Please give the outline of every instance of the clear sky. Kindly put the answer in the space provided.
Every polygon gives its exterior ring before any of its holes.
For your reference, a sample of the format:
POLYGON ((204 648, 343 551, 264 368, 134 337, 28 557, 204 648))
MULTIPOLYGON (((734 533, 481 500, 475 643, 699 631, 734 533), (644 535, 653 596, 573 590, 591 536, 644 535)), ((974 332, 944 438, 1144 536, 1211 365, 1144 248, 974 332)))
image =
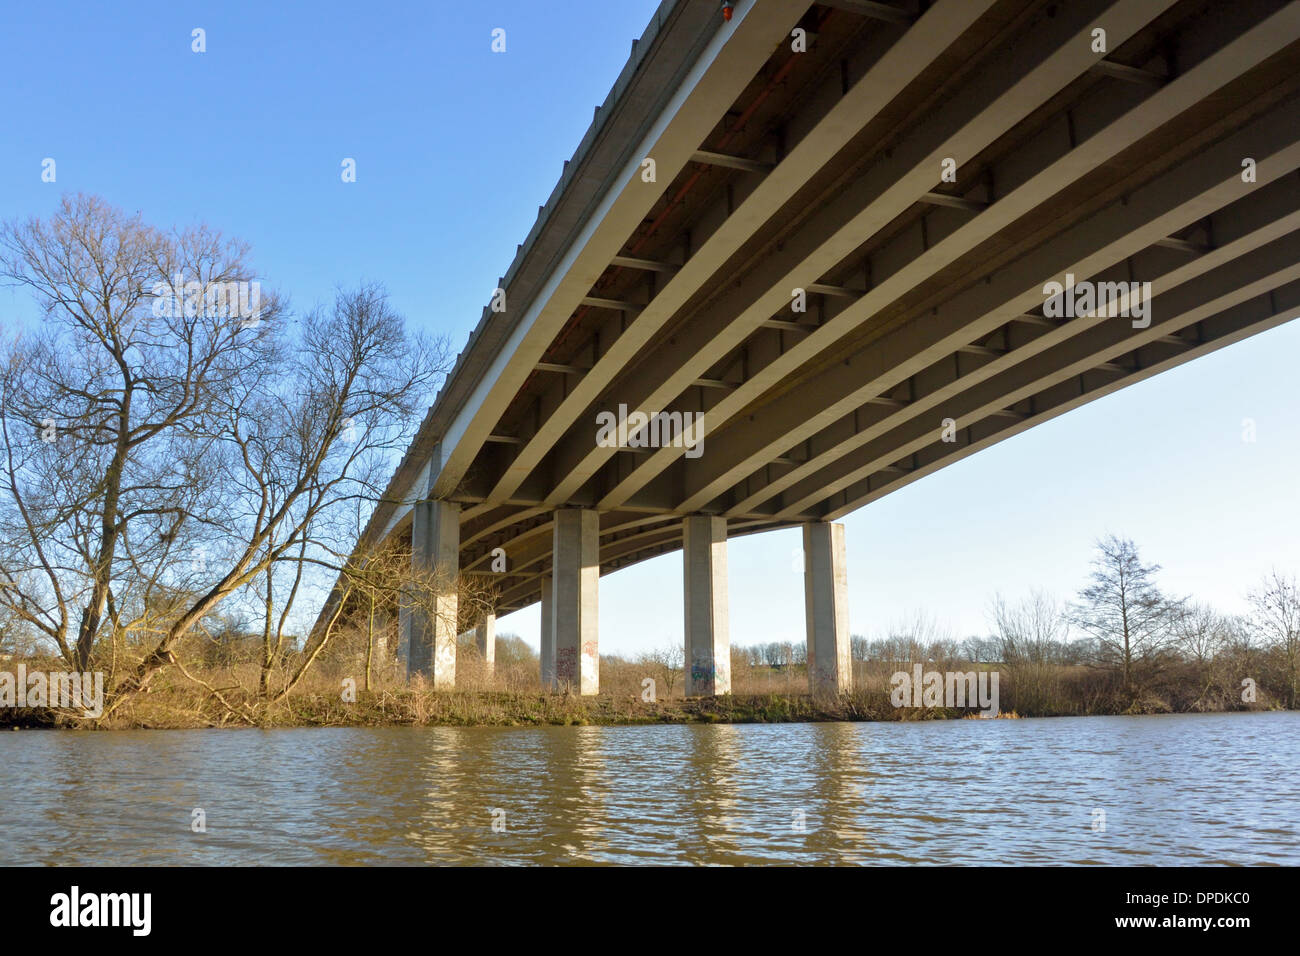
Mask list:
MULTIPOLYGON (((119 5, 84 2, 6 5, 0 39, 0 217, 49 215, 64 191, 96 193, 160 226, 203 221, 252 243, 254 264, 301 310, 328 299, 336 285, 381 280, 411 324, 448 335, 459 350, 624 63, 658 0, 597 0, 392 3, 141 2, 119 5), (56 183, 41 182, 42 159, 56 160, 56 183), (491 52, 491 32, 506 29, 506 53, 491 52), (340 163, 356 160, 356 183, 341 182, 340 163), (191 52, 193 29, 205 30, 206 53, 191 52)), ((1244 593, 1270 565, 1300 570, 1300 323, 1291 323, 1065 415, 909 486, 846 518, 852 631, 872 636, 921 611, 949 627, 956 638, 987 631, 987 603, 997 591, 1015 597, 1038 585, 1065 598, 1083 583, 1094 538, 1111 531, 1133 537, 1148 560, 1161 562, 1165 587, 1240 612, 1244 593), (1256 441, 1242 441, 1244 418, 1255 420, 1256 441)), ((792 563, 797 531, 738 538, 729 546, 732 641, 739 643, 803 639, 802 577, 792 563)), ((604 578, 599 602, 602 651, 629 653, 682 640, 680 556, 670 554, 604 578)), ((498 623, 537 644, 537 606, 498 623)), ((0 317, 32 317, 31 300, 0 290, 0 317)))

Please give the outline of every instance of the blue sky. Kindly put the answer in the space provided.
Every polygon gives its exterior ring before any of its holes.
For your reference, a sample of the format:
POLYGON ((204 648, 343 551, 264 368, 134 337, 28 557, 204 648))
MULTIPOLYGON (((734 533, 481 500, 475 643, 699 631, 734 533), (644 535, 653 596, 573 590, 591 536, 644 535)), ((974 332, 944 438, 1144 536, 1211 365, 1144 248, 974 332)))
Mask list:
MULTIPOLYGON (((336 285, 377 279, 412 324, 448 336, 459 350, 622 66, 658 0, 435 2, 397 4, 131 3, 124 9, 98 2, 9 5, 0 37, 0 218, 50 214, 64 191, 96 193, 160 226, 204 221, 251 242, 256 267, 301 310, 327 299, 336 285), (357 182, 340 182, 342 159, 356 159, 357 182), (506 54, 491 53, 491 31, 506 29, 506 54), (206 53, 191 52, 192 29, 206 30, 206 53), (40 181, 45 157, 57 161, 57 182, 40 181)), ((1240 612, 1243 593, 1271 566, 1300 569, 1300 393, 1295 376, 1300 323, 1291 323, 1065 415, 903 489, 847 518, 851 629, 871 636, 921 611, 949 627, 956 637, 987 631, 987 604, 996 591, 1015 597, 1036 586, 1067 597, 1083 583, 1094 538, 1111 531, 1134 538, 1169 588, 1240 612), (1242 441, 1242 419, 1255 420, 1257 441, 1242 441)), ((733 642, 803 639, 802 577, 791 565, 799 534, 791 531, 737 539, 729 547, 733 642)), ((681 566, 674 554, 619 572, 601 582, 601 649, 623 654, 682 640, 681 566)), ((537 642, 537 607, 501 619, 500 628, 537 642)), ((0 289, 0 319, 31 317, 31 301, 0 289)))

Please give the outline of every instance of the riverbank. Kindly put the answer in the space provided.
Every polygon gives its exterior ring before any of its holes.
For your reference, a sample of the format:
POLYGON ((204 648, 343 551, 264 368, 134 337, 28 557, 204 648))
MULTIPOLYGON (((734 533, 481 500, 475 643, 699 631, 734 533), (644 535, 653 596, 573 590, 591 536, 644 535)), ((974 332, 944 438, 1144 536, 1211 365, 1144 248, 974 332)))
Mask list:
POLYGON ((770 723, 947 719, 965 716, 962 710, 941 708, 899 709, 871 694, 816 701, 810 694, 734 695, 712 698, 677 698, 647 702, 635 697, 460 691, 444 693, 410 690, 358 692, 356 702, 342 701, 338 695, 296 694, 277 704, 232 703, 234 707, 193 706, 193 702, 149 696, 103 721, 84 720, 50 710, 0 713, 0 726, 114 729, 184 729, 239 726, 247 727, 518 726, 638 725, 701 723, 770 723))
MULTIPOLYGON (((676 663, 601 658, 601 696, 587 697, 542 690, 536 659, 498 660, 495 671, 488 671, 468 648, 458 662, 456 690, 435 691, 420 678, 409 679, 397 661, 386 662, 367 671, 331 661, 311 671, 279 701, 287 672, 277 671, 269 678, 270 694, 258 692, 263 674, 255 663, 165 669, 143 690, 112 708, 112 688, 120 684, 120 673, 104 675, 104 699, 111 716, 88 720, 71 711, 36 708, 0 697, 0 728, 183 729, 228 727, 539 726, 792 723, 937 720, 979 717, 978 707, 895 706, 920 700, 896 687, 901 663, 854 662, 853 694, 827 698, 809 695, 806 666, 760 667, 733 660, 731 695, 713 698, 683 697, 684 674, 676 663)), ((1004 716, 1049 717, 1201 713, 1282 710, 1286 702, 1262 680, 1257 693, 1245 694, 1240 677, 1225 668, 1206 673, 1168 668, 1142 688, 1125 692, 1114 674, 1082 666, 1001 666, 945 661, 934 670, 972 674, 976 684, 970 695, 947 698, 951 702, 982 700, 1004 716), (999 680, 982 681, 987 671, 994 671, 999 680)), ((54 674, 63 666, 55 659, 29 659, 10 666, 54 674)))
MULTIPOLYGON (((896 707, 881 693, 861 693, 820 700, 806 694, 741 694, 710 698, 674 698, 649 702, 630 696, 608 695, 581 697, 575 695, 481 691, 436 692, 398 689, 358 694, 354 702, 343 701, 338 695, 296 694, 275 705, 227 699, 228 706, 166 694, 144 695, 105 720, 88 720, 50 710, 0 711, 0 727, 19 729, 59 728, 100 729, 186 729, 232 727, 266 727, 497 726, 501 727, 614 725, 787 723, 945 720, 981 717, 976 708, 896 707)), ((1130 714, 1174 713, 1159 700, 1147 700, 1123 712, 1130 714)), ((1020 713, 1007 710, 996 715, 1002 719, 1041 716, 1071 716, 1057 713, 1020 713)), ((1091 715, 1114 715, 1117 711, 1105 710, 1091 715)), ((1255 706, 1234 709, 1263 710, 1271 708, 1255 706)))

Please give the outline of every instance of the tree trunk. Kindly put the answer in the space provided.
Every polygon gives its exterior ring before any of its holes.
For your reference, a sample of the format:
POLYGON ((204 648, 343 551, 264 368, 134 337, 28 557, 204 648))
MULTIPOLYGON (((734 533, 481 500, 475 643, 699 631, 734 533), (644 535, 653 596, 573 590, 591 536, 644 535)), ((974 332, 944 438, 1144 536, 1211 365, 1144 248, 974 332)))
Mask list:
POLYGON ((365 664, 364 689, 368 693, 371 689, 371 679, 374 642, 374 628, 375 600, 373 590, 370 595, 367 636, 367 648, 365 664))

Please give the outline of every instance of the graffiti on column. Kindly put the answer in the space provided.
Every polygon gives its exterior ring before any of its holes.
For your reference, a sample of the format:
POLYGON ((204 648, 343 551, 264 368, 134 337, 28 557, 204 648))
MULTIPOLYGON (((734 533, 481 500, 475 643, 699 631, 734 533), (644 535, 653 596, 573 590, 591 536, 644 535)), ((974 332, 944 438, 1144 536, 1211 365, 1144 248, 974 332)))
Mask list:
POLYGON ((713 682, 716 676, 716 671, 715 667, 707 662, 696 662, 692 664, 691 673, 692 682, 713 682))

